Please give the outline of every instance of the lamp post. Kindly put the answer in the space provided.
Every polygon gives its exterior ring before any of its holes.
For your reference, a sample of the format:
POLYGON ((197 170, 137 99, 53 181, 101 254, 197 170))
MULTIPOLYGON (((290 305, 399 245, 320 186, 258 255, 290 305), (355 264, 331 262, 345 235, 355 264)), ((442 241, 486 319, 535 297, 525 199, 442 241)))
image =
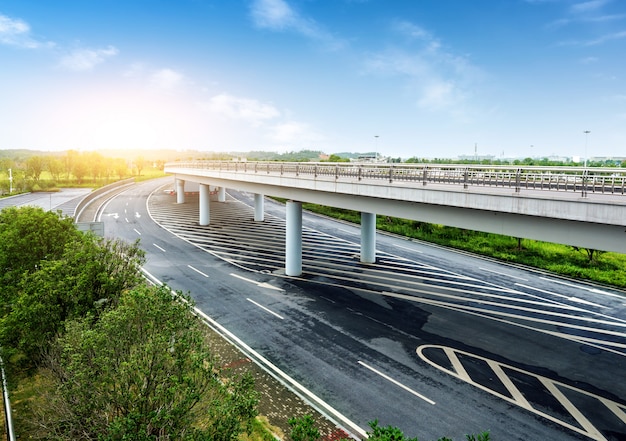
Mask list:
POLYGON ((12 174, 12 169, 10 168, 8 169, 9 175, 10 189, 9 193, 12 194, 12 183, 13 179, 12 174))
POLYGON ((584 168, 588 167, 587 166, 587 153, 588 139, 588 135, 590 132, 589 130, 585 130, 583 133, 585 134, 585 151, 584 168))
POLYGON ((375 139, 375 152, 376 160, 378 160, 378 141, 379 135, 374 135, 375 139))

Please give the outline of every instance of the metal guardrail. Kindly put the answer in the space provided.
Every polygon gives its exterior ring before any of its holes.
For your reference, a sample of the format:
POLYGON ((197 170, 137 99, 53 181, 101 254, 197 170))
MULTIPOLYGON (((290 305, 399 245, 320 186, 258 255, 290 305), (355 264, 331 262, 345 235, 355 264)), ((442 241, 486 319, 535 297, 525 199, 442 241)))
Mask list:
POLYGON ((135 182, 135 178, 128 178, 123 180, 117 181, 97 189, 87 195, 81 200, 77 206, 74 211, 74 219, 79 220, 82 213, 89 204, 95 199, 99 196, 115 189, 121 186, 131 184, 135 182))
POLYGON ((9 396, 8 386, 5 373, 3 360, 0 357, 0 373, 2 385, 3 404, 4 410, 6 433, 6 437, 7 441, 16 441, 16 437, 13 426, 12 414, 9 396))
POLYGON ((524 189, 572 192, 580 192, 583 197, 590 193, 626 195, 626 168, 583 168, 579 167, 503 166, 438 164, 378 164, 356 163, 308 163, 262 162, 208 161, 166 163, 165 168, 174 167, 211 170, 228 172, 298 176, 318 178, 333 178, 337 180, 385 180, 390 183, 399 182, 407 182, 420 183, 425 186, 429 184, 441 184, 462 185, 465 190, 471 186, 512 188, 519 193, 524 189))

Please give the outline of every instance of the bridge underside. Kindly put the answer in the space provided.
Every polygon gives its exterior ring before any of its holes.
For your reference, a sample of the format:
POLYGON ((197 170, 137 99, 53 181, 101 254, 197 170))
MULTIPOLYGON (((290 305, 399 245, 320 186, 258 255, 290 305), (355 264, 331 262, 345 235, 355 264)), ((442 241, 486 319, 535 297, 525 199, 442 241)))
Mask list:
POLYGON ((482 210, 462 207, 356 195, 274 185, 210 177, 176 174, 176 178, 206 184, 295 200, 357 211, 444 225, 510 236, 564 244, 583 248, 626 253, 626 225, 612 225, 540 216, 534 216, 498 211, 482 210))

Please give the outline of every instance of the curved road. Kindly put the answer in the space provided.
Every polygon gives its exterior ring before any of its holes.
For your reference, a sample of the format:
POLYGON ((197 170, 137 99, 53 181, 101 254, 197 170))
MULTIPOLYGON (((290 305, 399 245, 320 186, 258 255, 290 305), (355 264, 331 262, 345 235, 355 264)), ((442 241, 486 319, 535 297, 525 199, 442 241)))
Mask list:
MULTIPOLYGON (((226 203, 211 202, 211 226, 199 227, 197 197, 189 195, 185 204, 178 205, 170 192, 174 184, 170 178, 162 188, 156 182, 141 184, 114 199, 102 212, 108 234, 131 240, 139 238, 148 254, 146 270, 175 289, 191 292, 199 308, 364 430, 371 419, 399 427, 408 435, 431 440, 443 435, 459 439, 466 433, 490 429, 493 439, 520 440, 626 439, 626 385, 621 381, 626 365, 626 293, 509 266, 415 242, 379 234, 377 264, 363 265, 358 260, 359 229, 306 213, 304 218, 303 277, 284 277, 284 207, 266 200, 266 221, 253 223, 252 195, 232 192, 226 203)), ((346 424, 347 429, 358 435, 361 431, 346 424)))
POLYGON ((355 435, 361 435, 372 419, 401 428, 407 435, 432 440, 444 435, 459 440, 467 433, 490 430, 493 440, 625 440, 626 431, 626 293, 501 264, 401 238, 377 234, 378 262, 367 265, 359 263, 359 230, 353 226, 304 213, 303 277, 284 277, 284 206, 266 200, 266 222, 253 222, 252 195, 231 192, 226 203, 211 202, 211 226, 198 227, 197 197, 189 195, 185 204, 178 205, 170 193, 172 178, 138 184, 110 201, 101 214, 107 235, 140 241, 147 254, 146 271, 173 288, 190 292, 200 309, 346 417, 340 423, 355 435))

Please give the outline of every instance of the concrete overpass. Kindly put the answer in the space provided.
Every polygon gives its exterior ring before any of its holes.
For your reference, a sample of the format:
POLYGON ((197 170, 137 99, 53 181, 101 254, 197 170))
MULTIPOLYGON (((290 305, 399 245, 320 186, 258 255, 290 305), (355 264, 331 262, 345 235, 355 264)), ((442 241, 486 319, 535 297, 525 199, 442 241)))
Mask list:
POLYGON ((376 214, 511 236, 565 244, 585 248, 626 253, 626 170, 617 168, 523 167, 410 164, 297 163, 198 161, 167 163, 164 171, 174 174, 176 181, 177 203, 185 203, 185 181, 199 183, 199 225, 208 225, 210 221, 210 185, 218 188, 218 201, 225 201, 225 188, 231 188, 255 193, 255 221, 263 222, 263 196, 268 195, 287 199, 286 275, 297 276, 302 273, 302 201, 361 212, 361 261, 366 264, 376 262, 376 214))

